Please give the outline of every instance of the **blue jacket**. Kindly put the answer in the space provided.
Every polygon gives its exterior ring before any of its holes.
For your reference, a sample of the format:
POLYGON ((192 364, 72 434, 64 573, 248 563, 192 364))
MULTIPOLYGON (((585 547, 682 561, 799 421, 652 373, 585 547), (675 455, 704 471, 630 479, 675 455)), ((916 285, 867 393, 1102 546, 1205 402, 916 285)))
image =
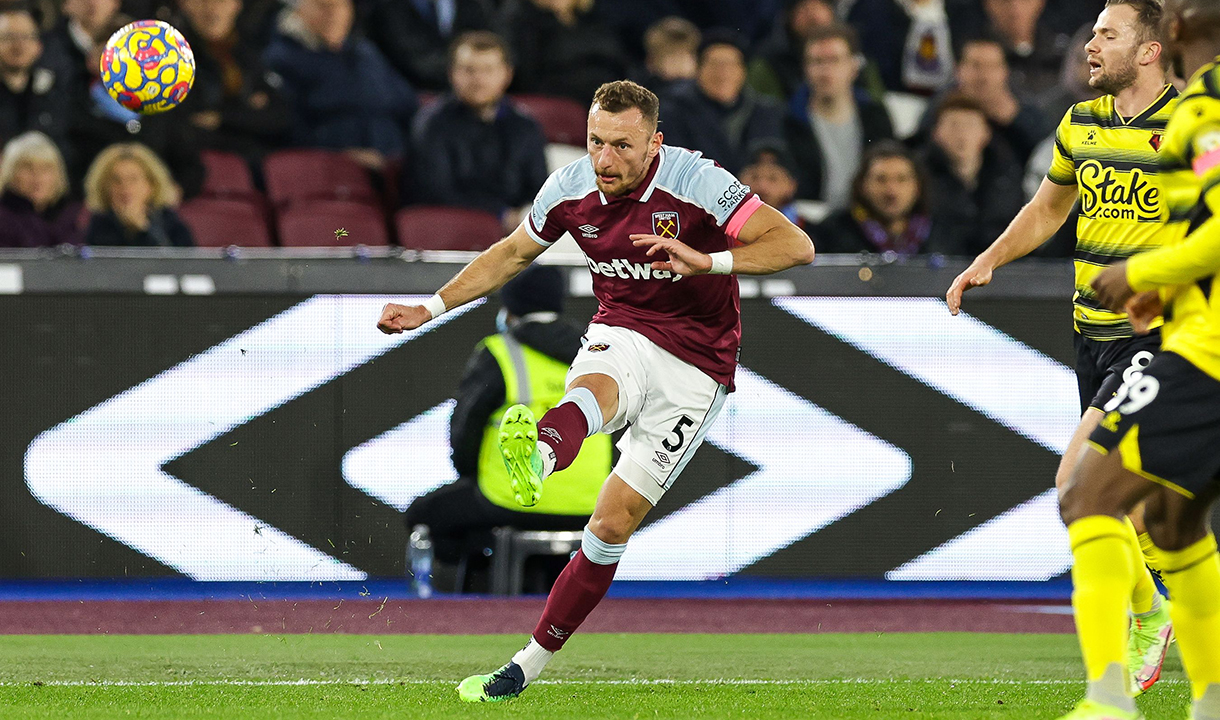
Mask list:
POLYGON ((406 148, 406 129, 418 106, 418 99, 413 89, 394 69, 369 40, 351 36, 342 49, 335 53, 317 46, 289 13, 282 18, 278 29, 264 55, 266 65, 281 76, 293 116, 292 141, 298 145, 339 149, 352 148, 373 148, 386 155, 400 156, 406 148))
POLYGON ((699 151, 734 174, 739 173, 746 163, 753 148, 764 142, 783 144, 783 110, 769 98, 763 97, 748 87, 744 88, 736 104, 730 107, 723 106, 706 96, 695 83, 676 87, 661 100, 659 129, 664 133, 666 144, 699 151))

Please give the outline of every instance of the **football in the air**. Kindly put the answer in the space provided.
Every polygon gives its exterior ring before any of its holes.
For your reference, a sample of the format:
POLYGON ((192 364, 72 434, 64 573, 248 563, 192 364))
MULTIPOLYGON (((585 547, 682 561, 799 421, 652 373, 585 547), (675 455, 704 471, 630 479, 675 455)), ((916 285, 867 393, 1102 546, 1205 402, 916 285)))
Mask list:
POLYGON ((172 109, 183 101, 192 86, 195 74, 195 60, 190 46, 178 30, 165 22, 154 20, 142 20, 128 24, 117 31, 109 38, 101 58, 101 79, 109 94, 126 108, 144 114, 154 114, 172 109))

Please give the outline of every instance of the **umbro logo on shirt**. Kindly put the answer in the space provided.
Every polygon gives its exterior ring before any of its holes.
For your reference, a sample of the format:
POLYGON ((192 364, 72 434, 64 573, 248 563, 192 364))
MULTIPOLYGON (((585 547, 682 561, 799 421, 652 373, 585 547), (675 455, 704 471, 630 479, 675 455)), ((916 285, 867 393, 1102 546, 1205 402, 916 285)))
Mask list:
POLYGON ((586 224, 576 228, 581 231, 582 235, 587 238, 597 238, 598 236, 599 228, 590 224, 586 224))

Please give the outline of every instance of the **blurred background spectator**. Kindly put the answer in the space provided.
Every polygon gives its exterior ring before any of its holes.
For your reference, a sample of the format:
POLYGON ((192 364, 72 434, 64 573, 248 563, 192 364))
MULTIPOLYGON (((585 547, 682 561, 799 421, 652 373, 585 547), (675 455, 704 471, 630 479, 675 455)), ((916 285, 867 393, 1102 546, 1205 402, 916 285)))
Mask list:
POLYGON ((762 201, 778 210, 799 227, 804 228, 805 222, 798 213, 795 203, 797 191, 796 167, 783 145, 762 143, 754 148, 747 165, 743 169, 739 179, 756 193, 762 201))
POLYGON ((29 130, 38 130, 49 136, 62 147, 67 147, 67 133, 73 89, 69 79, 70 72, 63 60, 45 53, 38 26, 31 11, 24 5, 0 6, 0 142, 29 130))
MULTIPOLYGON (((971 98, 984 108, 994 132, 1009 145, 1020 163, 1024 163, 1038 143, 1053 130, 1053 125, 1037 106, 1019 97, 1013 90, 1003 43, 992 36, 983 36, 967 40, 962 46, 956 74, 956 84, 951 90, 971 98)), ((935 112, 928 111, 922 124, 922 134, 927 134, 935 117, 935 112)))
POLYGON ((294 9, 286 9, 280 16, 274 37, 264 56, 265 63, 282 78, 293 116, 292 137, 296 145, 344 150, 359 163, 372 170, 380 170, 389 156, 402 156, 407 145, 406 128, 419 104, 414 90, 368 39, 353 34, 354 11, 353 0, 300 0, 294 9))
MULTIPOLYGON (((880 79, 886 88, 926 95, 942 89, 952 82, 954 38, 962 35, 961 27, 954 33, 948 6, 953 0, 849 0, 846 18, 860 33, 860 45, 864 54, 875 62, 880 79)), ((956 17, 961 17, 961 13, 952 13, 956 17)))
POLYGON ((627 54, 611 28, 601 21, 593 0, 505 0, 502 25, 511 43, 516 63, 516 81, 513 87, 516 92, 565 96, 587 106, 595 90, 603 83, 627 77, 631 66, 627 54))
POLYGON ((789 98, 804 82, 804 52, 806 41, 815 30, 828 26, 835 22, 835 9, 833 0, 787 0, 780 22, 776 23, 770 35, 759 48, 749 68, 748 76, 750 85, 760 93, 779 99, 789 98))
POLYGON ((834 208, 846 207, 861 156, 871 142, 893 138, 893 129, 886 109, 854 86, 861 68, 854 30, 848 26, 835 24, 815 31, 806 43, 805 58, 805 83, 793 94, 785 121, 785 135, 798 169, 799 197, 806 199, 822 200, 834 208))
POLYGON ((1041 25, 1039 21, 1047 4, 1046 0, 983 0, 983 5, 991 31, 1003 41, 1009 66, 1015 83, 1019 86, 1037 89, 1046 87, 1057 80, 1061 69, 1062 59, 1075 26, 1066 33, 1041 25))
POLYGON ((746 86, 745 51, 740 37, 728 30, 705 33, 699 53, 696 78, 693 84, 676 88, 662 99, 660 129, 664 132, 667 143, 700 151, 734 173, 744 165, 749 147, 760 141, 782 141, 782 111, 774 102, 746 86))
POLYGON ((242 0, 179 0, 179 8, 185 19, 180 28, 193 50, 196 63, 196 75, 192 89, 181 108, 197 132, 200 148, 239 153, 256 169, 267 150, 276 146, 289 129, 289 111, 279 89, 282 84, 280 77, 265 68, 258 52, 242 38, 237 28, 237 21, 243 6, 242 0))
POLYGON ((132 19, 120 13, 120 0, 64 0, 61 11, 63 18, 48 35, 46 41, 48 51, 60 59, 71 74, 67 81, 77 88, 88 88, 91 73, 86 62, 97 44, 105 41, 114 30, 132 19))
POLYGON ((448 89, 448 49, 454 39, 468 31, 493 29, 494 10, 487 0, 371 0, 365 23, 369 36, 399 73, 420 91, 438 92, 448 89))
POLYGON ((894 141, 883 141, 872 147, 862 158, 859 171, 853 183, 850 207, 832 213, 816 228, 814 240, 816 246, 824 253, 892 253, 902 257, 933 251, 930 247, 932 224, 928 211, 926 182, 915 159, 903 145, 894 141))
POLYGON ((697 75, 698 51, 701 41, 701 31, 691 22, 683 18, 671 16, 661 20, 649 27, 644 36, 645 57, 644 71, 639 82, 659 95, 670 90, 675 84, 692 82, 697 75))
POLYGON ((92 214, 84 238, 89 245, 187 247, 194 244, 189 230, 172 208, 179 203, 180 193, 163 162, 148 148, 138 143, 125 143, 108 147, 96 157, 85 178, 86 205, 92 214))
POLYGON ((514 74, 505 42, 489 31, 473 31, 458 37, 451 52, 450 77, 453 90, 420 113, 413 130, 414 152, 408 172, 413 176, 413 200, 422 203, 478 208, 501 217, 506 231, 521 223, 521 209, 529 204, 548 176, 545 153, 546 142, 541 126, 504 97, 514 74))
POLYGON ((990 245, 991 241, 1002 233, 1023 205, 1022 169, 1005 143, 995 141, 984 110, 975 100, 963 95, 950 95, 943 99, 937 108, 930 142, 921 155, 928 174, 931 216, 937 235, 944 244, 941 252, 977 254, 990 245))
POLYGON ((53 246, 66 243, 79 244, 82 238, 76 224, 80 214, 80 205, 67 199, 69 184, 65 163, 55 143, 45 134, 34 131, 19 135, 5 144, 0 165, 0 247, 34 247, 53 246))

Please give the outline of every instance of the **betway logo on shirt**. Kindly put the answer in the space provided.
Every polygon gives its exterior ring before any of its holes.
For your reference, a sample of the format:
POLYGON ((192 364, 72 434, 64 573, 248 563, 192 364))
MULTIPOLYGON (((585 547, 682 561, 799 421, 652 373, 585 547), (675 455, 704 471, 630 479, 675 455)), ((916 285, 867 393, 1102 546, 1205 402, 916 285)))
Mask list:
POLYGON ((676 282, 682 279, 681 275, 665 270, 653 270, 650 263, 633 263, 623 259, 614 259, 610 262, 597 262, 589 258, 585 258, 592 273, 608 277, 617 277, 625 279, 650 280, 668 280, 676 282))

